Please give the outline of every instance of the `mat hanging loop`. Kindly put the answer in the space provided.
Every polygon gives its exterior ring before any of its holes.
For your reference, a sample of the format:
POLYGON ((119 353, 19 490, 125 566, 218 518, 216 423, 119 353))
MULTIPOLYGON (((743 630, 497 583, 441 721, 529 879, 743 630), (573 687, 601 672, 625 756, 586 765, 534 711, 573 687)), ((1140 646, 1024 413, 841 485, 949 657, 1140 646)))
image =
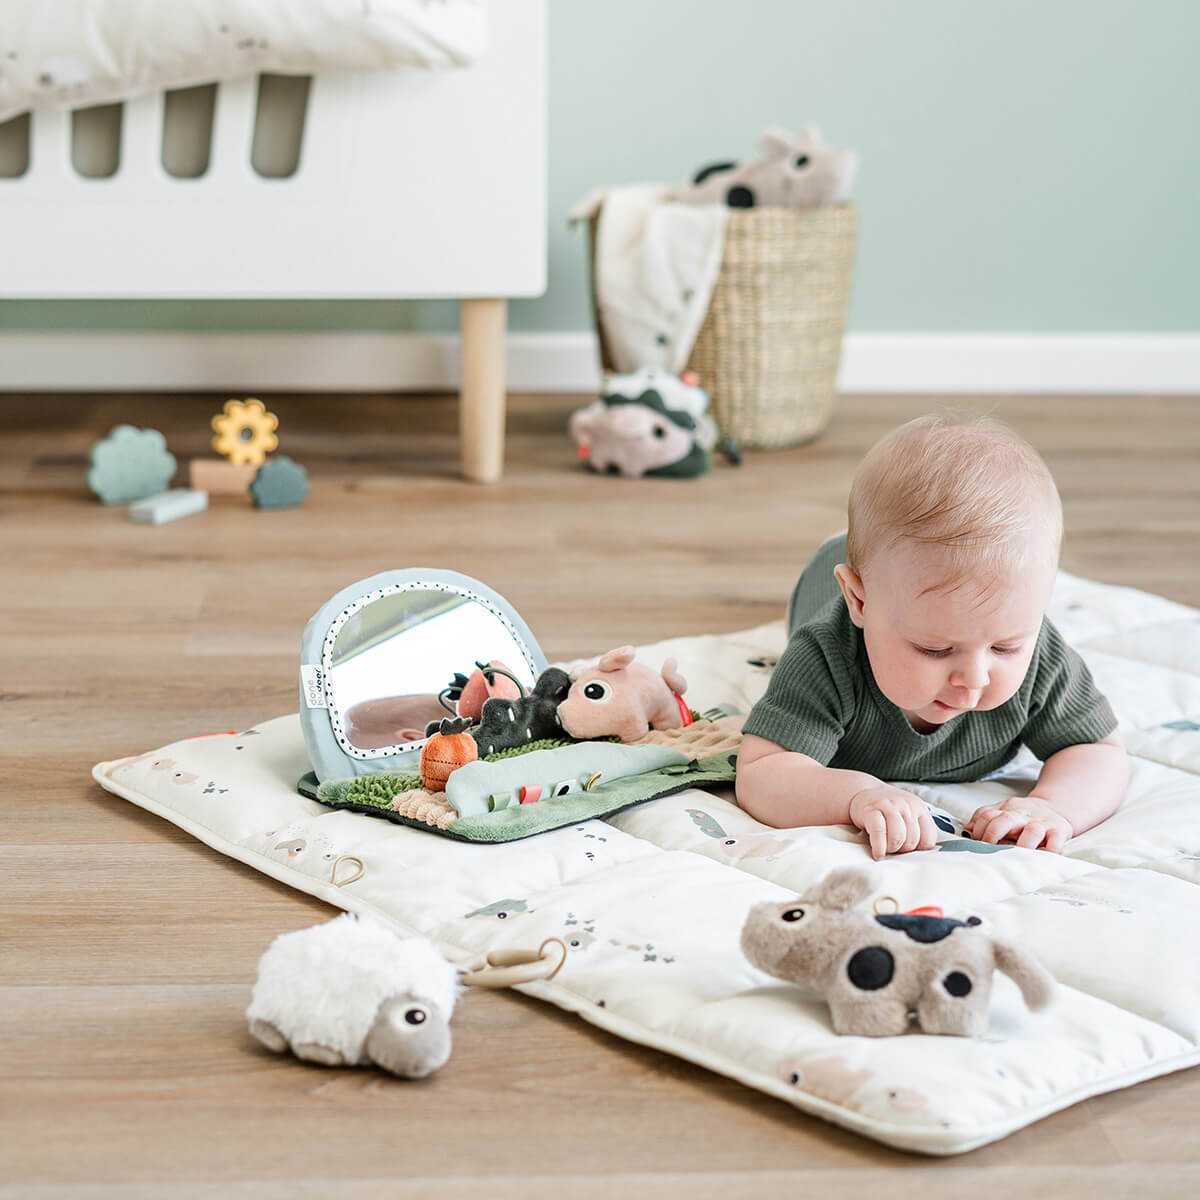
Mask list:
POLYGON ((365 875, 365 866, 362 859, 353 855, 342 855, 334 861, 331 872, 331 882, 337 887, 343 887, 358 880, 365 875), (338 867, 344 862, 357 864, 357 870, 342 880, 337 879, 338 867))

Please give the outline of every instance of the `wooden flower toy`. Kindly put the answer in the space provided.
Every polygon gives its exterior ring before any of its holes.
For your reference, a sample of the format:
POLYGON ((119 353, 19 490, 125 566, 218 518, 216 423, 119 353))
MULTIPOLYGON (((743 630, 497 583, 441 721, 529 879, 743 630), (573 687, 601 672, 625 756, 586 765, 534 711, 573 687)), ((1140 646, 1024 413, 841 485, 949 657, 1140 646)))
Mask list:
POLYGON ((211 442, 212 448, 236 465, 248 464, 261 465, 269 453, 276 449, 278 441, 274 431, 278 428, 278 417, 266 409, 259 399, 231 400, 225 402, 223 413, 213 417, 211 423, 216 435, 211 442))

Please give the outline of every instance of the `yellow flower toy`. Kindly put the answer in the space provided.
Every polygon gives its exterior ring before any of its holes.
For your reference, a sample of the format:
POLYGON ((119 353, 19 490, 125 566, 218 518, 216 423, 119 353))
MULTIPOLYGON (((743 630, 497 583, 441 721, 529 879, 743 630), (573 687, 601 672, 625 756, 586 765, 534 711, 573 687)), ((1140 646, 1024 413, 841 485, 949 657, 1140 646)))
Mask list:
POLYGON ((278 440, 274 432, 279 423, 276 415, 268 411, 259 399, 241 401, 232 399, 225 402, 223 413, 213 417, 211 423, 216 435, 211 441, 212 448, 236 465, 248 464, 260 465, 265 461, 267 454, 276 449, 278 440))

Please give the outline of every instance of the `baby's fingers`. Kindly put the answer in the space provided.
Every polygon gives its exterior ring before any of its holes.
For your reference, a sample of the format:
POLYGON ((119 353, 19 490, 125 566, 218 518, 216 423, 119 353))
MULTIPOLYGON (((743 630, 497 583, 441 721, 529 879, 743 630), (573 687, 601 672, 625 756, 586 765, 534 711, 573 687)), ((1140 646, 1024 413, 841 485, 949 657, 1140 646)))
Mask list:
POLYGON ((887 854, 887 823, 883 813, 877 810, 870 810, 863 817, 862 831, 868 835, 871 856, 877 861, 887 854))
POLYGON ((994 806, 983 806, 975 811, 964 827, 965 831, 976 837, 990 821, 1002 815, 1003 810, 994 806))
POLYGON ((937 828, 928 809, 918 814, 919 839, 916 848, 923 850, 931 849, 937 842, 937 828))
POLYGON ((1045 849, 1051 852, 1058 853, 1062 853, 1066 842, 1071 835, 1070 832, 1063 828, 1051 827, 1046 838, 1045 849))
POLYGON ((906 844, 909 834, 909 827, 905 812, 890 807, 886 813, 887 835, 887 848, 889 853, 901 853, 907 848, 906 844))
POLYGON ((1002 812, 985 823, 982 829, 974 832, 973 836, 979 841, 997 844, 1012 833, 1022 828, 1028 819, 1024 814, 1017 814, 1002 812))
POLYGON ((1038 848, 1046 838, 1047 834, 1047 828, 1041 821, 1030 820, 1017 838, 1016 845, 1023 848, 1038 848))

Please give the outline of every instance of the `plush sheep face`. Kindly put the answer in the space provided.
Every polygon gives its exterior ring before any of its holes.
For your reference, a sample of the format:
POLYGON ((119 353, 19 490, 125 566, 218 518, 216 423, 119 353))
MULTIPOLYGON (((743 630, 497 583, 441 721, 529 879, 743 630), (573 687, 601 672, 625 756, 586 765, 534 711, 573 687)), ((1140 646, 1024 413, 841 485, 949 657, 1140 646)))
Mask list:
POLYGON ((444 1065, 451 1053, 451 1038, 448 1020, 436 1005, 414 996, 394 996, 384 1002, 367 1037, 365 1052, 367 1058, 392 1073, 408 1078, 423 1078, 444 1065))

